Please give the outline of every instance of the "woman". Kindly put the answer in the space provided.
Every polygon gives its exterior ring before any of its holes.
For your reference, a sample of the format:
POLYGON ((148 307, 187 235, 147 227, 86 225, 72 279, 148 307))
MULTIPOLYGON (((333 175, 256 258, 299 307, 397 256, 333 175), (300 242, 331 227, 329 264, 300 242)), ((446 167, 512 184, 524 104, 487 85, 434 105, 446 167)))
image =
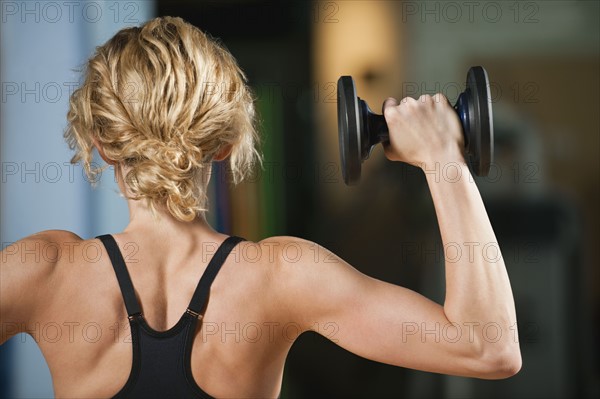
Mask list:
POLYGON ((72 162, 82 162, 91 178, 98 172, 90 166, 94 147, 107 163, 114 166, 121 191, 128 200, 131 221, 123 232, 86 241, 68 231, 45 231, 26 238, 2 250, 0 302, 1 342, 22 331, 35 337, 49 365, 57 397, 276 397, 280 391, 285 358, 296 337, 305 330, 317 331, 353 353, 380 362, 432 372, 492 379, 509 377, 520 370, 521 360, 516 331, 516 317, 510 284, 484 205, 462 157, 462 132, 456 114, 442 95, 397 101, 390 98, 382 105, 390 133, 390 144, 384 149, 388 159, 419 165, 426 173, 446 250, 461 250, 462 256, 449 255, 446 264, 446 299, 443 307, 410 290, 365 276, 335 255, 314 243, 293 237, 274 237, 255 243, 215 232, 206 222, 206 189, 211 172, 211 162, 228 159, 234 180, 239 182, 258 160, 252 98, 242 72, 229 52, 202 32, 178 18, 165 17, 152 20, 141 27, 121 30, 90 58, 83 85, 72 94, 65 138, 76 153, 72 162), (435 173, 452 162, 458 177, 450 181, 435 173))

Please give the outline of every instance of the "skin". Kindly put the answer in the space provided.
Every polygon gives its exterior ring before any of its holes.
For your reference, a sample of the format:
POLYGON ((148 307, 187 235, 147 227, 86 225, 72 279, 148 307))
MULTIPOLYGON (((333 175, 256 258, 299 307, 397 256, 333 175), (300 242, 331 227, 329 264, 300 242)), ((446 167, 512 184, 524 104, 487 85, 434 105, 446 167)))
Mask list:
MULTIPOLYGON (((518 372, 521 366, 514 302, 509 281, 482 199, 463 159, 461 127, 454 112, 443 95, 402 100, 388 99, 383 106, 390 133, 390 144, 384 149, 388 159, 416 164, 425 171, 435 207, 445 248, 449 248, 446 264, 446 296, 443 307, 413 291, 366 276, 323 247, 295 237, 272 237, 256 243, 245 242, 227 259, 213 285, 203 321, 199 325, 192 352, 192 371, 197 384, 215 397, 276 397, 280 391, 285 358, 296 337, 303 331, 314 330, 355 354, 379 362, 431 372, 490 379, 506 378, 518 372), (463 256, 449 252, 459 246, 463 256)), ((122 296, 106 253, 98 240, 83 240, 72 232, 53 230, 31 235, 6 248, 1 254, 0 318, 2 343, 19 332, 32 332, 48 363, 57 397, 110 397, 121 389, 129 375, 132 358, 131 343, 127 340, 128 322, 122 296), (120 323, 119 336, 115 339, 115 323, 120 323)), ((142 201, 128 200, 131 221, 124 231, 114 235, 125 259, 147 322, 155 330, 167 330, 180 319, 215 248, 227 237, 213 230, 202 216, 189 223, 178 222, 163 209, 156 220, 142 201)), ((214 160, 226 158, 230 149, 226 148, 214 160)), ((126 184, 119 178, 120 189, 127 193, 126 184)))

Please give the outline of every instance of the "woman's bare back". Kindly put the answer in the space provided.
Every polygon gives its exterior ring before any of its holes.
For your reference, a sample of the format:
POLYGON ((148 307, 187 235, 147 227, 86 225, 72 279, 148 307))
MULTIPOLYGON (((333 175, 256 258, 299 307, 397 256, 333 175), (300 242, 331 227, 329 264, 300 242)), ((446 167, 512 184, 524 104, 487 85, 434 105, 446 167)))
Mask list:
MULTIPOLYGON (((37 321, 42 331, 36 338, 49 365, 57 397, 109 397, 117 393, 128 379, 132 363, 132 344, 127 314, 115 273, 105 250, 99 240, 81 240, 74 235, 63 243, 63 248, 72 247, 71 260, 63 253, 52 274, 52 296, 37 321)), ((210 395, 221 397, 258 396, 262 397, 275 396, 279 393, 286 354, 299 332, 291 320, 282 320, 276 303, 269 303, 270 264, 255 260, 258 245, 243 241, 229 255, 211 287, 210 297, 202 322, 198 324, 192 351, 192 373, 197 384, 210 395)), ((216 249, 226 236, 213 233, 193 244, 189 242, 168 246, 152 240, 156 237, 134 236, 130 234, 115 234, 115 238, 124 257, 147 323, 153 330, 164 331, 174 326, 185 312, 199 280, 216 249)))

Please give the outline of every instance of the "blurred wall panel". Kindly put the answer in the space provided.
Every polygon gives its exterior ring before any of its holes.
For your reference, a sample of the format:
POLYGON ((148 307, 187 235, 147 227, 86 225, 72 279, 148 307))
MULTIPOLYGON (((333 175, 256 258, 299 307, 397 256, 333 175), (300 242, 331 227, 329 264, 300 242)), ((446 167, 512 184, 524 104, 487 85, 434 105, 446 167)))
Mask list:
POLYGON ((505 331, 519 341, 523 359, 522 370, 515 376, 506 380, 490 381, 444 376, 446 397, 524 398, 537 397, 552 398, 585 397, 584 374, 590 359, 583 360, 582 352, 590 349, 583 347, 582 330, 588 327, 580 317, 585 315, 581 300, 582 279, 577 266, 581 264, 581 219, 568 199, 550 191, 541 196, 532 197, 518 196, 488 201, 487 206, 491 221, 502 246, 503 256, 510 277, 516 305, 519 333, 517 338, 514 331, 505 331))
MULTIPOLYGON (((360 1, 316 1, 313 5, 313 32, 314 76, 318 99, 315 115, 317 123, 317 140, 315 149, 322 174, 317 187, 320 193, 321 206, 326 207, 331 212, 340 212, 344 210, 347 203, 352 201, 351 191, 344 186, 339 161, 336 100, 337 80, 341 75, 353 75, 358 95, 370 105, 374 112, 381 113, 382 102, 388 97, 400 95, 396 90, 400 86, 404 70, 401 62, 403 49, 403 25, 398 23, 401 13, 401 2, 391 1, 360 1)), ((368 163, 363 164, 363 175, 366 180, 382 161, 378 148, 368 163)))

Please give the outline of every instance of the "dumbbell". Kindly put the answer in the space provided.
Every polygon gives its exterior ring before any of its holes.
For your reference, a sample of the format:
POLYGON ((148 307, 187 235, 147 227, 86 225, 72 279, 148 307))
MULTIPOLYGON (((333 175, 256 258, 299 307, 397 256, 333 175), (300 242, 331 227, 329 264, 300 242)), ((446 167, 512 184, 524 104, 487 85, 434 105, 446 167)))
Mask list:
MULTIPOLYGON (((360 178, 362 162, 368 158, 374 146, 380 143, 389 141, 389 131, 384 116, 373 113, 365 101, 357 97, 354 81, 351 76, 340 76, 337 86, 338 128, 341 163, 344 182, 348 185, 356 184, 360 178)), ((487 73, 483 67, 475 66, 468 70, 465 91, 460 94, 454 108, 459 117, 464 135, 465 157, 472 171, 478 176, 487 176, 493 161, 494 144, 492 112, 489 81, 487 73)))

